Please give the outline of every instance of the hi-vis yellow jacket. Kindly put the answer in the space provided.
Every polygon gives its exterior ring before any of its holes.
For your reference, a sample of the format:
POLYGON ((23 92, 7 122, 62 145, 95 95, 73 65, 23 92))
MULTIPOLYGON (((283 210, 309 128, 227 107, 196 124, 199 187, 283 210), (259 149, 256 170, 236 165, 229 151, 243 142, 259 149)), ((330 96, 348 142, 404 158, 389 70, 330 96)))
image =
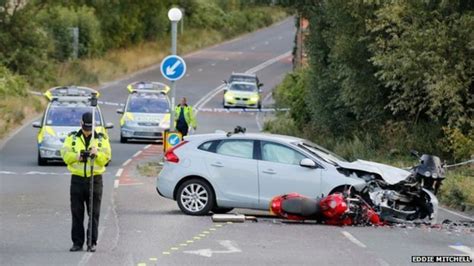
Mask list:
MULTIPOLYGON (((184 113, 184 117, 188 127, 192 127, 195 128, 196 126, 196 120, 194 114, 193 109, 191 106, 185 105, 187 106, 183 106, 184 113)), ((179 118, 181 111, 181 107, 179 104, 175 109, 175 124, 176 124, 179 118)))
MULTIPOLYGON (((61 154, 64 161, 67 165, 68 170, 74 175, 85 177, 89 177, 91 176, 90 167, 90 158, 88 159, 87 166, 86 176, 84 174, 84 163, 77 160, 78 157, 81 151, 86 149, 85 144, 85 140, 81 130, 77 132, 71 132, 65 140, 63 146, 61 150, 61 154)), ((111 149, 110 144, 108 138, 104 134, 100 133, 95 133, 95 138, 90 140, 89 148, 93 147, 97 147, 98 152, 96 157, 94 161, 94 175, 98 175, 103 173, 106 169, 105 165, 111 160, 111 149)))

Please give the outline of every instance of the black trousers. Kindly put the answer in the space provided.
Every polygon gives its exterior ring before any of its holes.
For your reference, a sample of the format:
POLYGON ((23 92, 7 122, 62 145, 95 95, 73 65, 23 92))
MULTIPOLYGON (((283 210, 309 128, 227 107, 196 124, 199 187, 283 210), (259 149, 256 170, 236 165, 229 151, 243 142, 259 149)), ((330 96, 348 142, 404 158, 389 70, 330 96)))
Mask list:
MULTIPOLYGON (((70 201, 72 217, 72 224, 71 237, 74 245, 82 247, 85 241, 84 218, 85 207, 86 205, 88 216, 90 212, 89 200, 90 190, 90 179, 75 175, 72 175, 70 189, 70 201)), ((102 192, 103 189, 102 176, 97 174, 94 178, 94 182, 92 226, 90 224, 91 219, 88 219, 87 239, 89 239, 90 230, 92 230, 92 244, 96 246, 98 237, 98 228, 100 212, 102 192)))
POLYGON ((178 125, 176 129, 181 133, 182 137, 187 136, 189 128, 188 125, 178 125))

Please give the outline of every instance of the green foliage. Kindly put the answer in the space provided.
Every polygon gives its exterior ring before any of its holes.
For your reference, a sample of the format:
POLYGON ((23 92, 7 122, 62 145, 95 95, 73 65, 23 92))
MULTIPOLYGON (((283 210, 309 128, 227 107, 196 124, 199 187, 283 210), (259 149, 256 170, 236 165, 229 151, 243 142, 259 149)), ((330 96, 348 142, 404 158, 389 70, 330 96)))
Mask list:
POLYGON ((0 97, 5 97, 6 95, 17 96, 26 96, 28 92, 28 85, 26 81, 22 77, 17 75, 13 75, 5 66, 0 65, 0 97))
POLYGON ((38 11, 40 7, 35 5, 33 1, 23 2, 25 1, 1 1, 0 6, 0 64, 5 66, 12 71, 22 75, 31 83, 40 86, 42 86, 49 81, 53 80, 52 75, 50 61, 48 57, 48 52, 50 48, 47 34, 37 23, 33 18, 38 11), (20 5, 13 5, 17 3, 20 5))
POLYGON ((459 209, 463 209, 466 205, 470 205, 471 209, 474 205, 474 169, 467 167, 463 167, 452 171, 448 171, 447 176, 441 187, 440 194, 438 195, 443 203, 451 207, 455 207, 459 209))
POLYGON ((50 53, 50 57, 59 61, 64 61, 72 57, 73 49, 73 40, 71 28, 74 27, 78 27, 79 31, 79 36, 78 57, 87 57, 100 55, 103 51, 103 42, 100 30, 100 25, 98 20, 94 14, 94 9, 86 6, 82 6, 77 8, 58 6, 54 6, 41 12, 38 17, 39 22, 48 32, 54 42, 54 49, 50 53))
POLYGON ((376 74, 386 87, 391 89, 390 100, 387 106, 394 115, 402 115, 413 121, 423 118, 439 121, 450 126, 465 126, 473 117, 474 103, 473 99, 474 87, 473 81, 474 71, 474 13, 470 10, 463 14, 459 13, 454 7, 459 6, 459 1, 451 1, 450 3, 425 1, 397 1, 390 4, 383 5, 376 13, 376 18, 372 20, 370 28, 371 32, 377 36, 375 41, 370 46, 374 54, 372 61, 379 69, 376 74))

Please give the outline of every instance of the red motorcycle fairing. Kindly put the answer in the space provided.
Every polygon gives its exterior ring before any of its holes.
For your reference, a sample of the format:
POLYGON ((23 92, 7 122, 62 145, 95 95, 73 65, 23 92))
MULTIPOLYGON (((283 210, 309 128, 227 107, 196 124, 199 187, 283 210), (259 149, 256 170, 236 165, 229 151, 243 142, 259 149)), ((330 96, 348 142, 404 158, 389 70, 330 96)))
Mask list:
POLYGON ((347 225, 366 224, 383 225, 378 214, 360 198, 348 198, 341 193, 335 193, 327 196, 319 200, 309 198, 297 193, 288 194, 274 197, 270 203, 270 212, 278 216, 291 220, 311 220, 318 219, 323 220, 325 224, 342 226, 347 225))

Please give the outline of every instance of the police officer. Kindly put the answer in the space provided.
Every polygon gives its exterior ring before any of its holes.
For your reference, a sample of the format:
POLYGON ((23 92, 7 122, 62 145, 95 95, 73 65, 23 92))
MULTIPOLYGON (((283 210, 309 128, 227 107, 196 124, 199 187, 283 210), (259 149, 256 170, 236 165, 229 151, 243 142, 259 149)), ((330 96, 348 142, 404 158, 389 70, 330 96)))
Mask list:
POLYGON ((111 159, 111 149, 109 141, 105 135, 101 133, 94 133, 95 138, 92 140, 92 129, 93 121, 91 112, 87 112, 82 115, 81 128, 78 132, 71 132, 65 140, 61 153, 63 159, 72 175, 70 189, 70 201, 72 217, 72 225, 71 236, 73 244, 70 250, 72 252, 81 251, 85 240, 84 221, 85 205, 89 214, 90 179, 92 174, 90 169, 91 157, 94 157, 94 184, 92 226, 89 223, 87 237, 89 239, 89 233, 92 229, 92 237, 91 246, 88 246, 88 251, 95 252, 98 236, 98 226, 102 193, 102 173, 106 170, 105 166, 111 159), (89 150, 89 156, 83 153, 89 150))
POLYGON ((180 132, 183 137, 187 135, 190 127, 192 127, 195 131, 196 129, 196 122, 192 107, 187 105, 187 101, 185 97, 181 98, 181 103, 177 106, 175 111, 176 129, 180 132))

